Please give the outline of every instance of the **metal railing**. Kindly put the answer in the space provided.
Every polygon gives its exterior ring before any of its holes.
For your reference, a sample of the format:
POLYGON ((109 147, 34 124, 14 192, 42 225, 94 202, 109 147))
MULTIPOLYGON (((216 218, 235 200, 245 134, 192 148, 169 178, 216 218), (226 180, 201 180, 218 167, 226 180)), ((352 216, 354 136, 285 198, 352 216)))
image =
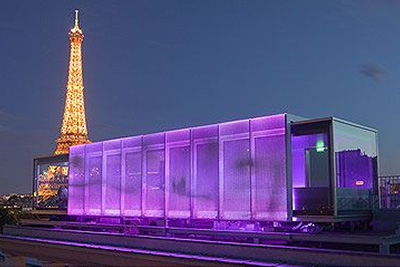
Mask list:
POLYGON ((379 188, 378 187, 379 192, 379 196, 380 208, 383 209, 400 210, 400 175, 392 175, 390 176, 379 176, 378 180, 379 188))

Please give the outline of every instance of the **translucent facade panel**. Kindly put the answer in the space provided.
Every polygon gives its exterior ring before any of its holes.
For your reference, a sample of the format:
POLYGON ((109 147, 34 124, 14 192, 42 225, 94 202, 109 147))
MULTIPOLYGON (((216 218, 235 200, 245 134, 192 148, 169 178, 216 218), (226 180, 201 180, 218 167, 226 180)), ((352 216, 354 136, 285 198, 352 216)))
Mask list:
POLYGON ((157 133, 146 135, 143 136, 143 143, 144 149, 145 149, 152 146, 161 146, 164 148, 165 137, 165 133, 163 132, 159 133, 157 133))
POLYGON ((86 154, 86 163, 85 178, 86 182, 85 191, 85 214, 90 215, 101 215, 102 211, 102 152, 98 153, 94 153, 86 154))
POLYGON ((142 153, 141 149, 136 151, 125 152, 124 162, 125 168, 125 174, 123 186, 123 206, 122 211, 125 216, 141 216, 142 190, 142 153))
POLYGON ((166 134, 166 138, 167 144, 178 144, 183 142, 189 142, 190 140, 190 129, 182 129, 184 130, 179 130, 167 132, 166 134))
POLYGON ((263 220, 283 220, 287 219, 287 188, 286 165, 286 120, 284 115, 281 115, 251 120, 252 152, 253 163, 252 174, 252 205, 253 203, 252 215, 254 219, 263 220))
POLYGON ((218 214, 219 199, 219 154, 218 131, 218 125, 204 127, 192 129, 193 165, 192 196, 193 206, 192 214, 194 218, 217 218, 218 214))
POLYGON ((220 124, 220 129, 219 127, 220 134, 221 136, 225 136, 243 134, 249 134, 249 120, 240 120, 242 121, 237 121, 225 123, 220 124))
POLYGON ((113 216, 134 216, 155 217, 236 220, 277 220, 286 219, 287 200, 286 167, 286 115, 278 115, 245 120, 141 136, 131 137, 84 145, 80 151, 72 149, 70 161, 75 157, 75 167, 71 166, 72 180, 70 187, 70 194, 77 202, 71 201, 69 213, 79 214, 113 216))
POLYGON ((68 215, 84 215, 84 206, 85 184, 85 151, 84 146, 74 146, 70 148, 70 161, 69 168, 68 191, 68 215))
POLYGON ((104 178, 105 182, 104 212, 102 213, 105 215, 109 215, 116 216, 120 215, 121 205, 121 155, 120 150, 117 152, 105 152, 104 156, 106 161, 105 165, 106 167, 106 174, 104 178))
POLYGON ((174 218, 189 218, 191 214, 190 210, 191 202, 191 195, 190 191, 191 187, 191 169, 190 130, 179 130, 179 131, 166 132, 167 144, 166 156, 167 160, 167 169, 166 167, 167 175, 166 180, 167 188, 166 186, 167 194, 167 217, 174 218))
POLYGON ((286 115, 284 114, 278 114, 280 115, 275 115, 257 118, 251 119, 251 131, 254 132, 259 132, 278 129, 284 129, 286 126, 286 115))
POLYGON ((142 153, 142 136, 138 136, 136 137, 131 137, 122 139, 122 166, 121 189, 121 211, 123 215, 128 216, 142 216, 142 153))
POLYGON ((168 212, 167 216, 170 217, 186 218, 190 217, 190 146, 182 146, 180 147, 174 147, 169 149, 169 161, 168 194, 168 212))
POLYGON ((255 179, 254 212, 253 217, 256 219, 271 219, 282 220, 286 219, 287 215, 286 160, 285 136, 283 135, 276 135, 278 136, 263 137, 255 139, 255 154, 254 167, 255 179))
POLYGON ((95 153, 102 153, 103 149, 103 142, 99 142, 95 143, 92 143, 85 145, 86 154, 95 153))
POLYGON ((196 158, 195 162, 196 166, 196 172, 194 189, 193 194, 193 216, 196 218, 216 218, 218 214, 219 194, 218 190, 219 190, 218 184, 219 184, 218 178, 219 167, 218 169, 219 161, 218 163, 219 146, 217 142, 210 142, 208 143, 201 143, 196 146, 196 158))
POLYGON ((221 177, 220 184, 222 190, 220 190, 220 218, 225 219, 243 220, 250 219, 251 215, 250 202, 250 192, 251 188, 250 171, 250 167, 252 164, 250 157, 249 123, 249 121, 241 121, 239 122, 220 124, 220 179, 221 177), (247 126, 247 131, 245 130, 247 126))
POLYGON ((103 143, 103 147, 104 151, 109 151, 120 150, 121 148, 121 139, 117 139, 115 140, 104 141, 103 143))
POLYGON ((200 142, 208 140, 208 141, 213 140, 215 141, 216 139, 218 142, 219 130, 219 125, 214 125, 204 126, 200 127, 192 128, 191 134, 192 138, 191 136, 193 142, 200 142))
POLYGON ((165 156, 164 133, 159 134, 147 135, 143 137, 144 150, 143 148, 144 158, 143 194, 143 215, 150 217, 164 217, 165 203, 165 156))
POLYGON ((133 136, 135 137, 130 137, 122 139, 122 147, 123 149, 136 148, 140 148, 141 150, 142 144, 142 140, 143 142, 142 136, 133 136))

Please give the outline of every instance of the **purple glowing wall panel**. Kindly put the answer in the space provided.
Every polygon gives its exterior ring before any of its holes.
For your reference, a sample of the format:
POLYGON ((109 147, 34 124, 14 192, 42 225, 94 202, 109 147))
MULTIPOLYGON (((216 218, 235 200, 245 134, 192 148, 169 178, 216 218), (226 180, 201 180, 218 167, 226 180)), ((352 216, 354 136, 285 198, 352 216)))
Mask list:
POLYGON ((125 155, 124 165, 125 163, 125 172, 124 203, 123 214, 127 216, 141 216, 142 191, 142 184, 141 174, 142 162, 142 152, 127 152, 125 155))
POLYGON ((282 134, 282 131, 285 131, 286 123, 286 116, 283 114, 278 114, 280 115, 275 115, 251 119, 251 131, 254 132, 261 132, 274 130, 272 131, 278 131, 279 134, 282 134))
POLYGON ((250 201, 250 192, 251 188, 250 175, 250 167, 251 163, 250 152, 249 127, 249 120, 244 121, 220 124, 220 180, 220 217, 223 219, 249 220, 251 216, 250 201))
POLYGON ((218 214, 218 208, 219 202, 218 198, 219 194, 219 154, 218 131, 218 125, 213 125, 211 126, 201 127, 192 129, 193 164, 192 197, 193 204, 192 211, 194 218, 217 218, 218 214))
POLYGON ((260 220, 287 219, 286 168, 285 115, 272 116, 193 128, 95 143, 74 147, 71 151, 70 159, 72 163, 69 196, 69 214, 81 215, 132 216, 182 218, 198 218, 238 220, 255 219, 260 220))
POLYGON ((140 136, 138 137, 132 137, 123 139, 122 144, 122 171, 123 173, 121 183, 121 211, 124 216, 142 216, 142 147, 142 137, 140 136))
POLYGON ((86 166, 87 166, 85 171, 86 175, 86 180, 87 180, 85 188, 85 214, 96 215, 101 215, 102 185, 102 156, 88 155, 86 159, 86 166))
POLYGON ((85 174, 85 214, 90 215, 102 215, 102 174, 103 170, 102 165, 103 157, 102 155, 103 143, 93 143, 86 146, 86 151, 85 174))
POLYGON ((105 174, 103 178, 103 195, 104 193, 103 202, 103 215, 116 216, 120 215, 121 207, 121 140, 113 140, 111 141, 104 142, 104 151, 103 155, 105 162, 104 161, 105 174))
POLYGON ((104 157, 106 157, 106 164, 105 187, 104 211, 104 215, 119 215, 120 213, 121 189, 120 191, 121 177, 121 154, 108 154, 104 157))
POLYGON ((166 173, 167 217, 174 218, 189 218, 191 214, 190 210, 191 200, 190 188, 191 182, 191 168, 190 130, 179 130, 166 133, 167 142, 166 155, 166 173))
POLYGON ((252 215, 254 219, 267 220, 285 220, 287 217, 287 191, 286 168, 286 139, 285 132, 286 123, 284 115, 251 120, 251 124, 252 156, 253 160, 252 169, 252 202, 253 204, 252 215))
POLYGON ((75 146, 70 148, 70 163, 69 168, 68 191, 68 215, 83 215, 84 213, 85 174, 85 146, 75 146))
POLYGON ((165 209, 165 146, 164 142, 165 134, 160 132, 159 134, 145 135, 143 138, 143 143, 144 147, 143 149, 144 157, 143 155, 144 164, 143 187, 143 215, 150 217, 163 217, 165 209))

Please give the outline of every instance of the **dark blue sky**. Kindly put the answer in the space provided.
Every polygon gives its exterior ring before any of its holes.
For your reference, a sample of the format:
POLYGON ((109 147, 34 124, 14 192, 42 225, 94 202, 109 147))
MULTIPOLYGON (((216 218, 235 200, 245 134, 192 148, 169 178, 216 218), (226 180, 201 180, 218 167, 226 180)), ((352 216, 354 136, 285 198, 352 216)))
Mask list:
POLYGON ((186 1, 144 1, 97 1, 1 1, 0 29, 1 33, 0 52, 0 193, 31 192, 32 157, 53 153, 62 117, 67 75, 69 50, 68 30, 73 26, 73 10, 78 7, 85 37, 83 46, 85 91, 88 126, 91 140, 99 140, 230 120, 286 112, 308 117, 336 116, 379 129, 380 136, 381 174, 400 174, 400 125, 398 121, 400 109, 400 1, 383 0, 303 1, 186 1))

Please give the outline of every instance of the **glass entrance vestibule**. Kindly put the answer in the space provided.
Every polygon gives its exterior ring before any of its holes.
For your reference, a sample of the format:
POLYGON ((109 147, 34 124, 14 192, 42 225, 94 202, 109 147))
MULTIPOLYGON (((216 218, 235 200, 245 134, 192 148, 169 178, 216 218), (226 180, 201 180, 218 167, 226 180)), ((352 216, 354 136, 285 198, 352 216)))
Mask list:
POLYGON ((366 215, 370 215, 373 204, 372 196, 376 189, 378 157, 377 140, 377 131, 373 129, 335 118, 321 119, 295 122, 291 124, 291 144, 293 208, 293 217, 300 218, 320 216, 343 217, 366 215))

